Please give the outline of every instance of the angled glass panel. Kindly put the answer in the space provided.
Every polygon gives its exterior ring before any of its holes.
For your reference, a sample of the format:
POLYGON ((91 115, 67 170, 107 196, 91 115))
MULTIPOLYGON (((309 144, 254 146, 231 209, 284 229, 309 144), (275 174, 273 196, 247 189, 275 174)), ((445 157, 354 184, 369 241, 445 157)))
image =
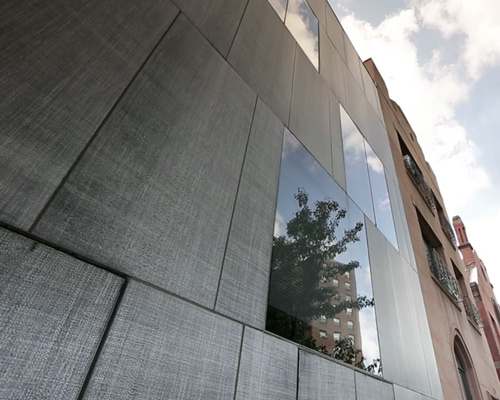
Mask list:
POLYGON ((398 247, 392 211, 383 164, 371 148, 369 144, 365 142, 366 153, 373 203, 375 213, 376 225, 379 229, 393 245, 396 249, 398 247))
POLYGON ((314 66, 318 71, 319 65, 319 35, 318 20, 305 0, 288 0, 288 7, 286 15, 285 24, 314 66))
POLYGON ((284 22, 286 10, 288 0, 268 0, 269 2, 275 10, 279 16, 284 22))
POLYGON ((347 193, 371 220, 375 221, 371 194, 369 176, 365 148, 365 140, 355 125, 342 106, 340 106, 340 110, 342 134, 343 143, 347 193))
POLYGON ((275 223, 268 309, 266 324, 267 330, 345 362, 375 373, 379 373, 378 341, 375 320, 373 296, 363 213, 292 134, 286 130, 284 137, 277 209, 275 223))

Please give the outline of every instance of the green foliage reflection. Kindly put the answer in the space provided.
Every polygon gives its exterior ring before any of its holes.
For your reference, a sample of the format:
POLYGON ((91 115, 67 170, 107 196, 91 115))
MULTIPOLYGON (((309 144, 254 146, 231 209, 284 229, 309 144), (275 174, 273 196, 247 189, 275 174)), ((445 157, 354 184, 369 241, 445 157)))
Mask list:
MULTIPOLYGON (((311 332, 311 322, 322 317, 332 318, 349 308, 358 310, 374 305, 374 300, 365 296, 360 296, 351 300, 342 300, 338 288, 331 284, 332 280, 360 267, 358 260, 341 263, 335 261, 338 255, 346 251, 349 244, 360 240, 358 234, 364 226, 359 221, 350 229, 345 229, 339 238, 336 233, 342 220, 346 217, 346 210, 335 201, 328 199, 314 202, 314 207, 310 208, 308 193, 302 188, 294 195, 298 205, 298 210, 286 226, 286 235, 273 236, 273 250, 268 312, 267 316, 266 329, 290 340, 328 354, 325 346, 318 346, 311 332)), ((335 342, 335 346, 329 355, 333 357, 365 369, 374 370, 374 365, 366 367, 360 350, 355 348, 354 343, 351 339, 345 338, 335 342)))

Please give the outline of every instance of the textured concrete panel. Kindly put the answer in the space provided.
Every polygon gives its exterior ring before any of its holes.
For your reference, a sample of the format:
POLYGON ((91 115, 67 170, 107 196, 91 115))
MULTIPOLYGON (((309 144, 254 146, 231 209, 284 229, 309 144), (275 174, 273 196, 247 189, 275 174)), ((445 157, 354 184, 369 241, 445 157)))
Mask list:
POLYGON ((407 380, 406 371, 406 358, 402 357, 406 350, 403 345, 396 304, 398 300, 395 294, 394 285, 388 251, 388 247, 391 246, 387 240, 368 218, 365 218, 365 222, 369 252, 372 275, 373 289, 376 306, 377 325, 379 333, 380 350, 384 379, 406 385, 407 380))
POLYGON ((344 41, 346 53, 346 64, 348 68, 352 74, 360 88, 363 88, 363 81, 361 73, 361 62, 357 53, 353 45, 348 36, 344 32, 344 41))
POLYGON ((291 105, 290 122, 289 127, 291 131, 311 153, 322 166, 332 175, 332 162, 331 141, 329 107, 329 91, 326 84, 301 49, 297 47, 296 53, 291 105))
POLYGON ((174 2, 188 18, 214 46, 225 58, 228 53, 244 11, 248 0, 206 0, 202 1, 196 0, 174 0, 174 2))
POLYGON ((59 193, 36 229, 37 233, 80 253, 210 307, 214 304, 219 277, 256 97, 194 27, 181 15, 109 119, 96 139, 59 193))
POLYGON ((397 309, 397 315, 401 332, 403 349, 405 349, 405 359, 412 360, 411 363, 403 363, 406 370, 407 382, 405 386, 421 393, 430 395, 429 381, 422 343, 420 336, 415 306, 415 300, 413 297, 411 281, 418 280, 418 274, 404 261, 399 253, 390 245, 388 249, 392 281, 397 301, 396 305, 397 309))
POLYGON ((332 159, 333 177, 345 192, 346 190, 346 179, 343 148, 340 115, 340 109, 339 102, 332 92, 330 92, 330 123, 331 135, 332 159))
POLYGON ((346 95, 347 102, 346 111, 366 139, 368 135, 368 125, 365 116, 365 106, 366 98, 361 88, 347 67, 343 64, 343 72, 346 95))
POLYGON ((230 63, 240 75, 284 123, 288 123, 293 69, 296 43, 288 30, 267 0, 249 0, 249 2, 233 45, 228 57, 230 63))
POLYGON ((0 106, 0 219, 24 229, 28 229, 113 105, 177 14, 177 9, 169 0, 152 0, 142 3, 131 0, 44 2, 7 0, 3 2, 0 17, 2 33, 0 40, 0 85, 3 91, 0 106))
POLYGON ((336 16, 332 10, 330 5, 327 3, 325 8, 326 20, 326 31, 329 37, 339 54, 341 58, 345 63, 346 60, 346 53, 344 41, 344 32, 342 27, 336 16))
POLYGON ((298 400, 319 400, 323 399, 336 400, 356 400, 354 376, 354 370, 343 366, 337 363, 307 352, 301 351, 299 359, 299 385, 298 400))
POLYGON ((0 399, 69 399, 77 397, 119 293, 123 279, 33 241, 0 228, 0 399))
POLYGON ((297 364, 298 350, 296 346, 280 339, 250 328, 245 328, 239 372, 236 400, 289 400, 296 399, 297 379, 297 364))
POLYGON ((326 26, 326 17, 325 13, 326 1, 324 0, 307 0, 307 2, 318 20, 320 25, 324 27, 326 26))
POLYGON ((246 154, 226 251, 216 307, 217 310, 243 322, 264 329, 265 323, 272 243, 275 210, 284 126, 260 99, 256 108, 246 154))
POLYGON ((321 53, 320 62, 320 73, 333 91, 335 95, 345 107, 347 102, 345 91, 343 73, 343 62, 338 52, 324 31, 320 26, 320 55, 321 53))
POLYGON ((412 282, 412 298, 415 304, 417 323, 419 328, 420 338, 422 343, 423 353, 425 360, 430 389, 430 394, 434 399, 443 400, 443 393, 434 350, 434 345, 431 336, 428 323, 427 315, 424 304, 422 294, 420 283, 418 279, 414 279, 412 282))
POLYGON ((394 400, 394 396, 393 387, 391 384, 358 372, 355 373, 356 385, 356 400, 394 400))
POLYGON ((370 105, 375 112, 378 118, 383 122, 383 117, 381 114, 378 93, 374 83, 363 63, 361 63, 360 68, 363 82, 364 90, 366 96, 370 105))
POLYGON ((85 394, 85 399, 128 399, 132 398, 149 399, 233 399, 242 331, 241 325, 150 287, 132 280, 128 286, 104 345, 85 394))
POLYGON ((394 388, 395 400, 422 400, 422 396, 421 394, 405 388, 394 384, 394 388))

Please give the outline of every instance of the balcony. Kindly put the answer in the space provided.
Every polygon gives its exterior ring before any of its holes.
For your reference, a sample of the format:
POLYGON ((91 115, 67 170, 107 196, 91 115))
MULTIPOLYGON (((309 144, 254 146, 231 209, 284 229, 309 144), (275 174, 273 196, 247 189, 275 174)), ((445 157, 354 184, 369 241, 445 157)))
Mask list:
POLYGON ((432 248, 433 249, 427 249, 427 256, 429 264, 431 271, 436 278, 449 295, 457 302, 459 302, 462 300, 462 296, 459 284, 456 278, 452 274, 447 267, 445 263, 440 256, 436 250, 432 248))
POLYGON ((436 210, 436 206, 434 198, 432 191, 426 182, 421 171, 413 159, 410 155, 404 155, 403 158, 405 165, 406 169, 415 185, 421 194, 431 211, 436 210))
POLYGON ((438 213, 439 218, 442 229, 449 240, 454 246, 457 246, 457 241, 452 227, 442 210, 441 209, 438 213))
POLYGON ((468 297, 464 295, 463 300, 465 310, 470 322, 478 329, 483 327, 483 322, 478 308, 474 300, 472 300, 468 297))

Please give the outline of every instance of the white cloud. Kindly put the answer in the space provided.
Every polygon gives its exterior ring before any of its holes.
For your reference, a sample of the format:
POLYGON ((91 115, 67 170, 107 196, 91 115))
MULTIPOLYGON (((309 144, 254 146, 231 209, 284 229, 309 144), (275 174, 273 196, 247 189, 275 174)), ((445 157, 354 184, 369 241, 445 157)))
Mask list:
POLYGON ((277 210, 274 226, 274 236, 281 236, 285 235, 286 231, 286 224, 283 216, 277 210))
POLYGON ((500 23, 500 6, 497 0, 414 0, 414 5, 419 17, 424 25, 437 30, 447 38, 457 35, 464 35, 462 54, 462 60, 466 63, 468 72, 473 79, 478 79, 485 68, 500 64, 500 23))
POLYGON ((467 100, 474 81, 464 73, 462 64, 458 62, 444 63, 438 50, 434 51, 431 60, 424 64, 419 64, 418 51, 413 38, 422 28, 415 8, 409 8, 387 16, 377 27, 350 14, 340 20, 362 59, 372 58, 383 76, 390 92, 390 96, 400 105, 413 128, 428 160, 432 166, 440 183, 440 187, 450 212, 464 206, 471 198, 473 193, 488 186, 489 182, 486 172, 477 164, 478 150, 467 136, 466 129, 458 122, 455 112, 456 107, 467 100), (464 192, 456 182, 456 176, 460 176, 463 184, 468 186, 469 190, 464 192))

